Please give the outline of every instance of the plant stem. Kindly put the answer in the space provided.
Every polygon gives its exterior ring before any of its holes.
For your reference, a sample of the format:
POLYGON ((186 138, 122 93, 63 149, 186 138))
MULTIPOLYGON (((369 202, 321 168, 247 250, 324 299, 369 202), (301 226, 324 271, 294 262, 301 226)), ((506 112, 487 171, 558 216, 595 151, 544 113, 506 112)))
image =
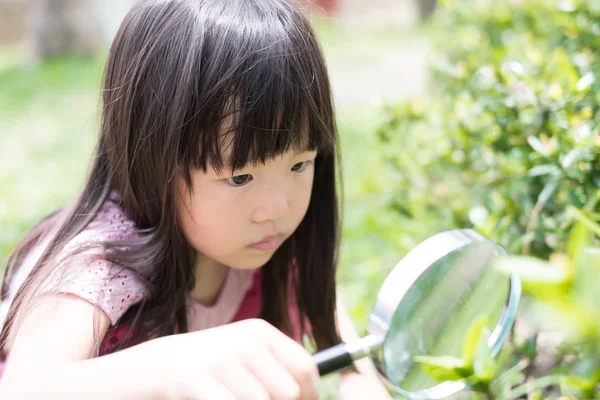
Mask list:
POLYGON ((600 237, 600 225, 595 222, 592 218, 590 218, 588 214, 583 211, 571 206, 568 210, 574 218, 580 222, 587 228, 600 237))
POLYGON ((515 388, 509 392, 505 399, 508 400, 516 399, 522 396, 527 394, 531 390, 544 388, 548 386, 559 384, 561 377, 559 376, 545 376, 537 379, 533 381, 527 382, 515 388))

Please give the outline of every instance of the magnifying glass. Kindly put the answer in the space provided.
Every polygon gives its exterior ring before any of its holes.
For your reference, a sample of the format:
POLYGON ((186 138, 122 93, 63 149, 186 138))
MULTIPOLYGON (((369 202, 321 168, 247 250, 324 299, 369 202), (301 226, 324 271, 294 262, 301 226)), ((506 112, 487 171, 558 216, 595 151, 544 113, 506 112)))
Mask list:
POLYGON ((465 389, 466 385, 459 381, 437 382, 425 372, 413 358, 420 355, 437 356, 446 355, 460 357, 464 339, 468 330, 475 321, 485 317, 488 321, 497 322, 488 341, 492 356, 496 356, 501 349, 515 321, 521 295, 521 282, 517 274, 507 277, 491 266, 492 259, 506 254, 503 248, 473 230, 463 229, 443 232, 431 237, 418 245, 397 264, 384 281, 367 325, 367 335, 355 342, 341 344, 313 355, 321 376, 347 368, 356 360, 370 356, 384 381, 395 392, 410 399, 445 399, 465 389))

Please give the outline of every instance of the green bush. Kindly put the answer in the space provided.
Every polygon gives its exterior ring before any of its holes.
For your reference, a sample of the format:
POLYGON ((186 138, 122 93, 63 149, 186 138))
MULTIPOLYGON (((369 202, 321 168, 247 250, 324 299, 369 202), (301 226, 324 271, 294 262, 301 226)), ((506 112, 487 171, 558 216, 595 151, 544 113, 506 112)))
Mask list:
POLYGON ((507 272, 518 271, 523 278, 524 299, 514 334, 499 358, 491 361, 484 345, 490 330, 478 320, 465 339, 463 357, 422 357, 418 360, 435 379, 463 379, 475 398, 503 399, 578 398, 600 398, 600 318, 597 293, 600 288, 600 224, 600 83, 597 78, 600 73, 600 0, 444 0, 427 27, 434 48, 431 75, 432 88, 425 96, 386 108, 387 117, 377 133, 394 180, 385 194, 390 200, 387 207, 407 222, 418 221, 425 237, 446 229, 472 227, 504 246, 512 255, 497 265, 507 272))
POLYGON ((600 0, 445 0, 429 25, 436 56, 432 75, 433 89, 424 97, 387 108, 388 118, 379 130, 379 138, 386 146, 385 155, 395 174, 390 207, 406 218, 422 221, 429 234, 455 227, 473 227, 502 244, 512 253, 524 253, 546 258, 553 252, 564 249, 573 220, 565 211, 569 205, 597 215, 599 211, 600 163, 600 84, 596 78, 600 71, 600 56, 597 50, 600 39, 600 0))

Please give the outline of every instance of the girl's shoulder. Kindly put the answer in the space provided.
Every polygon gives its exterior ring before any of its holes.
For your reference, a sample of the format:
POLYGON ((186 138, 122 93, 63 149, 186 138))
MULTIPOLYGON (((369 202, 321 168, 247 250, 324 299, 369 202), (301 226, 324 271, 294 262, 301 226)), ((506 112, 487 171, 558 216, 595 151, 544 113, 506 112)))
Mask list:
MULTIPOLYGON (((61 249, 57 258, 57 264, 39 288, 39 294, 62 294, 73 295, 97 306, 110 318, 112 324, 116 324, 120 317, 134 304, 150 296, 149 277, 153 274, 154 266, 142 265, 133 269, 122 266, 108 260, 104 253, 103 242, 131 241, 139 238, 135 225, 118 205, 118 195, 113 193, 90 223, 61 249)), ((12 276, 7 298, 0 305, 0 327, 11 303, 27 278, 31 273, 51 241, 47 238, 31 250, 12 276)))
POLYGON ((112 324, 116 324, 119 319, 131 306, 149 296, 149 280, 155 266, 145 265, 140 265, 133 268, 127 268, 107 259, 103 253, 102 243, 106 242, 133 241, 140 238, 134 223, 118 205, 118 195, 113 193, 86 228, 68 242, 59 258, 63 263, 49 281, 49 289, 56 292, 75 295, 97 306, 108 315, 112 324), (85 249, 79 253, 80 248, 85 249))
POLYGON ((83 245, 108 241, 126 241, 139 239, 139 235, 134 222, 128 217, 119 205, 119 197, 117 193, 113 192, 89 224, 67 244, 66 250, 71 250, 83 245))

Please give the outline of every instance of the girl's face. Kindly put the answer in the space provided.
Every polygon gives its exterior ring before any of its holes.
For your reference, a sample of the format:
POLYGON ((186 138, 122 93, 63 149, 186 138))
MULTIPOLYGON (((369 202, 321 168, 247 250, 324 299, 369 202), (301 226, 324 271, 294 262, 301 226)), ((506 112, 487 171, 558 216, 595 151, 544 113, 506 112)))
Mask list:
MULTIPOLYGON (((231 169, 224 168, 220 175, 210 168, 205 172, 201 170, 191 170, 192 184, 192 191, 189 191, 183 179, 179 178, 177 185, 178 194, 177 210, 180 226, 187 241, 200 255, 232 268, 243 269, 255 269, 264 265, 284 241, 292 235, 306 214, 310 201, 314 175, 314 165, 317 151, 290 151, 263 164, 249 165, 231 174, 231 169)), ((224 154, 224 160, 229 160, 228 154, 224 154)))

